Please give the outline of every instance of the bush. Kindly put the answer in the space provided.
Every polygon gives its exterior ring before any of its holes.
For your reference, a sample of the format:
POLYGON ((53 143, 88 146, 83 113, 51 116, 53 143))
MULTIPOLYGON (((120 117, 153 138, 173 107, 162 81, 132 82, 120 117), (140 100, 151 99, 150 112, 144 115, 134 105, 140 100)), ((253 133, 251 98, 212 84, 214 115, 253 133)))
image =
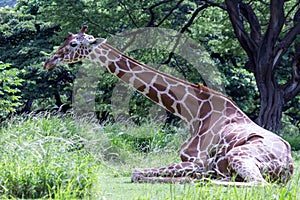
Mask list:
POLYGON ((0 193, 2 198, 54 198, 59 199, 82 198, 90 195, 90 191, 95 178, 93 174, 96 167, 96 163, 91 155, 85 150, 81 148, 81 144, 80 136, 76 135, 78 130, 75 121, 60 119, 59 118, 47 119, 47 117, 26 117, 29 119, 14 119, 7 122, 0 130, 1 139, 0 140, 0 193))
POLYGON ((156 149, 161 149, 165 147, 170 143, 172 143, 175 137, 175 127, 170 126, 166 127, 162 123, 156 122, 151 122, 150 123, 148 119, 148 123, 143 123, 140 125, 130 125, 130 126, 123 124, 118 123, 113 125, 107 125, 104 130, 110 140, 111 144, 116 147, 122 149, 126 149, 132 152, 148 152, 153 151, 156 149))
MULTIPOLYGON (((160 166, 162 162, 174 159, 167 156, 163 159, 161 159, 162 154, 168 155, 175 154, 185 138, 187 131, 183 129, 178 131, 176 127, 163 128, 162 123, 149 122, 138 126, 126 123, 108 124, 103 126, 88 118, 80 118, 69 115, 64 115, 60 116, 47 113, 14 116, 9 120, 3 122, 0 127, 0 198, 44 198, 67 199, 94 198, 93 185, 97 185, 99 173, 104 168, 113 168, 116 163, 118 167, 120 163, 128 168, 122 172, 118 168, 109 172, 118 175, 129 176, 133 167, 138 163, 142 162, 143 158, 149 156, 156 159, 150 166, 160 166), (176 134, 173 132, 180 132, 176 134)), ((149 166, 148 160, 144 165, 149 166)))
POLYGON ((10 113, 15 111, 17 107, 21 106, 20 100, 21 98, 20 91, 17 87, 21 85, 23 81, 24 80, 18 77, 20 71, 17 70, 19 69, 14 68, 10 68, 10 64, 4 64, 0 62, 0 116, 1 118, 5 117, 10 113))
POLYGON ((300 149, 300 130, 299 126, 296 125, 292 123, 291 124, 292 118, 285 114, 283 114, 282 121, 282 127, 279 134, 282 137, 288 142, 289 142, 293 151, 299 151, 300 149))

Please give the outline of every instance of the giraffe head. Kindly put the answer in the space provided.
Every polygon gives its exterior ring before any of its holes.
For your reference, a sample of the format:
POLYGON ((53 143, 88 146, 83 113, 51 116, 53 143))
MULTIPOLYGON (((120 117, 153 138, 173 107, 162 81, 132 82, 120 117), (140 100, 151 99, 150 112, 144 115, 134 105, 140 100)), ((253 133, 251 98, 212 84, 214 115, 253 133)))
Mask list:
POLYGON ((47 70, 51 70, 55 68, 57 66, 61 64, 68 63, 74 63, 87 58, 94 48, 105 41, 104 39, 100 38, 95 38, 91 35, 85 34, 86 29, 87 31, 88 25, 84 25, 81 29, 78 34, 72 34, 70 33, 62 46, 56 51, 54 55, 47 60, 44 65, 44 69, 47 70))

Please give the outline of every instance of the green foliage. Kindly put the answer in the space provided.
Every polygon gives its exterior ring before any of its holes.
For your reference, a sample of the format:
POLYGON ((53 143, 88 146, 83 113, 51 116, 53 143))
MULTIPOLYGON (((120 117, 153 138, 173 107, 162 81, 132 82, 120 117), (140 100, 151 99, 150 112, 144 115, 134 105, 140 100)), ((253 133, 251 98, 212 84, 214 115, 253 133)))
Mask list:
MULTIPOLYGON (((104 37, 109 38, 113 35, 145 26, 166 28, 179 31, 183 31, 184 26, 189 22, 195 10, 204 4, 200 1, 183 1, 177 5, 178 1, 163 1, 157 0, 147 1, 77 0, 53 0, 49 1, 29 0, 18 0, 14 8, 6 7, 0 9, 0 61, 11 63, 12 67, 20 70, 19 76, 25 81, 16 88, 21 90, 22 96, 18 101, 22 103, 15 107, 21 111, 48 109, 55 105, 70 104, 72 100, 73 83, 78 77, 74 76, 77 72, 91 66, 84 64, 61 66, 50 72, 42 71, 43 62, 61 45, 68 32, 77 33, 80 27, 85 23, 89 25, 88 33, 98 37, 104 37)), ((252 73, 244 68, 247 61, 247 56, 236 39, 226 11, 217 7, 210 6, 200 12, 184 33, 188 36, 201 44, 210 55, 206 58, 200 57, 204 60, 210 58, 210 62, 217 66, 221 75, 213 80, 209 78, 210 85, 218 87, 220 82, 224 83, 226 91, 222 91, 235 100, 240 107, 254 120, 259 110, 259 96, 252 73)), ((97 115, 102 121, 111 120, 115 112, 124 114, 123 110, 114 110, 112 102, 113 91, 118 82, 115 78, 105 72, 101 71, 101 79, 97 84, 95 104, 97 115)), ((202 76, 217 77, 209 68, 200 72, 192 65, 176 54, 172 59, 164 65, 167 73, 180 77, 195 83, 205 83, 202 76)), ((154 104, 140 94, 131 93, 128 109, 124 112, 138 123, 146 120, 154 104)), ((160 65, 168 59, 169 53, 164 50, 150 49, 143 49, 125 53, 146 64, 160 65)), ((288 51, 276 72, 276 76, 280 84, 284 84, 291 77, 290 66, 292 52, 288 51)), ((292 124, 299 125, 299 98, 295 98, 286 105, 286 114, 292 117, 292 124)), ((269 11, 266 5, 259 2, 251 2, 264 30, 268 23, 267 15, 269 11)), ((291 17, 297 9, 287 13, 294 4, 295 0, 285 3, 285 12, 291 17)), ((284 31, 289 30, 293 20, 290 20, 284 27, 284 31)), ((224 1, 213 1, 220 3, 224 1)))
POLYGON ((112 125, 106 126, 104 132, 110 133, 108 137, 111 139, 111 144, 117 148, 121 148, 121 149, 133 152, 137 151, 142 152, 149 152, 158 149, 167 147, 170 143, 174 142, 175 135, 172 127, 162 129, 162 125, 153 123, 148 124, 144 123, 139 126, 134 125, 127 127, 121 124, 117 123, 116 125, 112 125))
MULTIPOLYGON (((130 183, 130 174, 134 168, 155 167, 168 165, 179 161, 178 150, 188 134, 187 128, 175 126, 164 129, 160 123, 153 122, 139 126, 131 125, 126 122, 115 124, 100 125, 91 118, 78 118, 71 116, 51 116, 48 112, 38 115, 24 115, 13 118, 2 123, 0 130, 0 165, 1 169, 0 176, 0 199, 19 198, 25 199, 32 198, 71 199, 98 199, 102 198, 117 199, 124 198, 149 199, 173 199, 174 197, 182 199, 195 199, 199 198, 212 199, 238 199, 242 197, 246 199, 264 199, 275 198, 282 199, 286 198, 295 199, 299 198, 299 160, 295 160, 295 172, 291 181, 285 186, 274 186, 243 188, 214 186, 208 183, 180 184, 136 184, 130 183), (137 141, 145 146, 138 145, 137 141)), ((296 151, 294 155, 297 158, 296 151)))
MULTIPOLYGON (((57 15, 43 15, 42 18, 47 21, 50 20, 55 23, 60 23, 62 18, 66 22, 61 24, 62 30, 59 34, 59 38, 64 38, 68 31, 73 32, 77 32, 80 26, 85 22, 89 24, 89 33, 101 37, 106 37, 108 32, 113 34, 134 28, 143 27, 147 25, 152 26, 159 24, 159 26, 171 29, 178 30, 188 21, 192 13, 196 9, 197 4, 186 1, 179 5, 169 17, 165 19, 164 18, 175 5, 176 1, 162 6, 157 6, 151 11, 155 12, 154 17, 149 10, 144 10, 159 1, 144 2, 138 2, 128 1, 120 3, 109 1, 110 0, 100 2, 92 0, 79 1, 75 4, 68 1, 54 0, 52 5, 44 8, 42 4, 40 9, 45 9, 45 13, 52 13, 56 11, 57 15), (71 12, 64 12, 63 7, 68 7, 71 12), (83 13, 79 20, 77 13, 83 13), (111 21, 115 22, 112 26, 111 21), (129 10, 133 12, 128 13, 129 10)), ((234 35, 229 19, 226 17, 226 13, 220 9, 212 8, 207 8, 205 12, 201 12, 193 25, 189 29, 187 35, 202 42, 211 54, 218 66, 225 75, 223 75, 230 83, 236 81, 236 79, 231 79, 233 72, 226 74, 226 72, 231 70, 231 62, 234 58, 236 63, 244 62, 246 58, 237 41, 232 39, 234 35), (242 57, 242 59, 235 58, 233 55, 242 57)), ((96 108, 99 118, 106 120, 107 116, 111 116, 112 108, 110 103, 110 99, 116 82, 106 75, 103 75, 98 85, 98 90, 96 93, 96 108)), ((198 72, 195 68, 185 61, 178 58, 172 59, 167 65, 168 68, 176 70, 180 77, 195 83, 204 83, 200 75, 205 75, 205 72, 198 72)), ((154 105, 149 100, 136 93, 130 97, 130 104, 126 114, 134 118, 134 121, 138 122, 146 116, 148 112, 143 109, 149 109, 154 105)), ((158 64, 167 60, 169 52, 154 50, 146 49, 132 52, 129 52, 130 56, 144 63, 151 64, 158 64)), ((256 101, 252 100, 250 101, 240 101, 239 103, 247 113, 252 113, 256 107, 256 101)), ((239 75, 240 77, 239 82, 245 86, 243 91, 247 91, 246 95, 251 93, 251 89, 255 88, 254 81, 244 83, 242 79, 243 75, 239 75)), ((237 100, 240 98, 234 91, 230 85, 227 89, 229 95, 237 100)), ((246 100, 249 96, 242 94, 246 100)), ((249 72, 240 70, 239 74, 246 72, 249 72)))
POLYGON ((245 54, 242 49, 238 42, 234 37, 234 33, 231 27, 232 26, 227 15, 226 11, 219 8, 213 7, 208 7, 204 12, 200 13, 192 29, 192 37, 199 38, 200 41, 205 44, 209 51, 213 53, 212 57, 215 58, 215 62, 220 62, 220 58, 227 63, 231 63, 230 59, 234 59, 238 58, 242 59, 246 59, 245 54))
POLYGON ((258 110, 259 100, 259 94, 257 89, 254 75, 246 70, 242 68, 231 68, 227 67, 229 68, 223 69, 225 74, 227 78, 225 84, 227 94, 229 95, 248 116, 254 120, 258 113, 259 109, 258 110))
POLYGON ((293 121, 294 121, 293 118, 286 114, 285 113, 289 113, 288 114, 291 112, 285 112, 283 115, 282 120, 282 128, 279 133, 279 135, 289 142, 293 151, 300 151, 300 125, 298 120, 298 124, 294 124, 293 121))
POLYGON ((0 9, 1 16, 0 21, 2 25, 0 27, 0 45, 1 59, 14 65, 19 67, 37 63, 37 62, 42 60, 40 52, 48 47, 47 40, 44 40, 48 32, 44 32, 51 27, 50 23, 45 23, 41 21, 37 20, 36 16, 32 15, 29 13, 20 12, 14 8, 5 7, 0 9))
POLYGON ((31 117, 23 116, 5 122, 0 130, 1 137, 0 142, 0 160, 1 173, 0 171, 1 198, 52 198, 59 199, 82 198, 91 195, 89 191, 95 179, 93 175, 96 166, 96 162, 90 154, 82 148, 80 136, 76 134, 80 132, 74 121, 66 118, 50 118, 46 115, 41 117, 35 116, 31 117))
MULTIPOLYGON (((173 133, 176 127, 163 130, 160 124, 151 123, 138 126, 119 123, 119 124, 109 124, 102 126, 87 118, 76 118, 69 116, 54 117, 47 113, 42 113, 38 115, 22 115, 3 122, 0 131, 0 153, 1 161, 0 184, 1 188, 0 193, 0 198, 46 198, 65 199, 91 197, 92 193, 92 186, 96 184, 99 170, 103 163, 128 163, 132 164, 134 158, 136 162, 142 159, 145 151, 151 154, 157 154, 154 152, 167 152, 172 153, 176 151, 183 141, 182 135, 173 133)), ((113 172, 117 176, 124 174, 130 175, 130 170, 128 169, 121 173, 113 172)))
MULTIPOLYGON (((38 1, 19 1, 17 5, 13 8, 8 7, 0 8, 0 12, 1 16, 0 21, 0 60, 11 63, 11 66, 20 70, 19 75, 25 81, 17 87, 22 93, 21 104, 18 110, 31 111, 23 107, 29 102, 33 102, 33 107, 30 109, 43 109, 53 105, 58 102, 53 102, 49 97, 53 99, 53 95, 62 94, 62 100, 64 96, 69 95, 64 99, 70 98, 71 89, 70 88, 70 82, 74 80, 74 75, 67 69, 63 67, 53 73, 48 73, 42 70, 43 63, 49 55, 45 52, 49 52, 55 43, 52 38, 59 29, 59 26, 50 22, 46 22, 40 19, 35 11, 38 1)), ((61 41, 57 41, 58 45, 61 41)))
POLYGON ((5 117, 10 113, 14 112, 21 104, 20 100, 21 98, 20 89, 19 91, 18 86, 22 85, 23 79, 19 77, 20 71, 18 71, 18 69, 10 67, 10 64, 1 64, 0 62, 0 116, 1 118, 5 117))
POLYGON ((299 151, 300 149, 300 138, 299 134, 292 134, 294 135, 286 136, 284 134, 283 138, 291 145, 291 149, 294 151, 299 151))

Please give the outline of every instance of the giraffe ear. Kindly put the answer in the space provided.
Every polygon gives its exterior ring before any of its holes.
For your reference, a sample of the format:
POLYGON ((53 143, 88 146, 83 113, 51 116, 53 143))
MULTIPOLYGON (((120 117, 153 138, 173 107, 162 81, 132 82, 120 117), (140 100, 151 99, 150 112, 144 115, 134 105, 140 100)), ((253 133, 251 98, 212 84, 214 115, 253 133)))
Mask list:
POLYGON ((104 38, 95 38, 89 41, 89 43, 93 45, 98 45, 102 43, 106 43, 106 39, 104 38))

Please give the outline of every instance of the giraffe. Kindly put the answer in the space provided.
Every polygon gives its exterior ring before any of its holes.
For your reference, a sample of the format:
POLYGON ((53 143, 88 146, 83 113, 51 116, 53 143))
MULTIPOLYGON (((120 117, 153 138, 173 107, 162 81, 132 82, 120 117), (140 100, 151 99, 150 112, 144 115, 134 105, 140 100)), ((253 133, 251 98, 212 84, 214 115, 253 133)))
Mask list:
POLYGON ((191 135, 183 144, 180 150, 181 162, 158 168, 135 169, 132 174, 131 182, 177 182, 209 178, 225 183, 243 183, 266 184, 270 182, 287 183, 293 173, 293 163, 290 145, 280 137, 273 133, 258 126, 230 99, 224 95, 202 85, 188 82, 158 71, 131 58, 106 43, 106 39, 96 38, 85 33, 88 28, 85 24, 77 34, 69 34, 63 45, 44 64, 44 70, 51 70, 62 63, 73 63, 85 59, 104 67, 111 73, 156 103, 180 118, 187 124, 191 135))

